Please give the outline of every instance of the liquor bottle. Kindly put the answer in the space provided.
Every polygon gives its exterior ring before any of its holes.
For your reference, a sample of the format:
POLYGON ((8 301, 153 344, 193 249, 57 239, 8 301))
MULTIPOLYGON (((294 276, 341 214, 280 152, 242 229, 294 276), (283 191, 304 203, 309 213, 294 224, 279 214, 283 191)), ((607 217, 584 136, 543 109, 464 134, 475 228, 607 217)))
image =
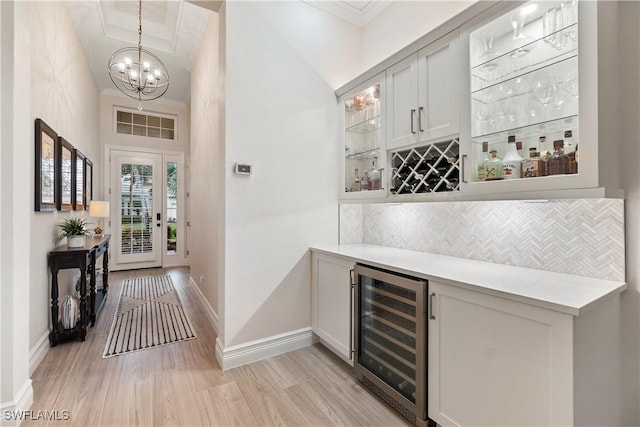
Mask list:
POLYGON ((577 164, 575 159, 576 155, 576 150, 577 145, 573 138, 572 131, 567 129, 564 134, 565 139, 564 142, 564 150, 570 159, 570 163, 568 169, 568 173, 573 174, 577 173, 577 164))
POLYGON ((555 140, 553 143, 554 149, 554 153, 549 159, 547 163, 547 171, 548 175, 566 174, 569 173, 569 167, 570 161, 569 156, 566 155, 563 150, 564 140, 555 140))
POLYGON ((361 183, 359 175, 359 170, 357 167, 355 170, 355 176, 354 180, 352 184, 351 191, 354 192, 361 191, 361 183))
POLYGON ((371 190, 380 190, 381 188, 381 174, 380 170, 376 168, 375 160, 373 160, 372 164, 372 168, 370 171, 370 182, 371 190))
POLYGON ((477 171, 477 181, 483 181, 486 177, 486 170, 487 164, 489 160, 488 147, 488 141, 484 141, 482 144, 482 156, 478 164, 477 171))
POLYGON ((370 181, 366 174, 365 172, 361 180, 361 190, 364 191, 369 191, 371 190, 371 186, 370 181))
POLYGON ((502 169, 503 175, 505 179, 516 179, 520 178, 521 165, 522 161, 522 157, 518 154, 516 145, 515 136, 508 136, 508 145, 507 152, 505 156, 502 160, 502 169))
POLYGON ((573 135, 571 130, 568 130, 564 132, 564 150, 567 155, 571 152, 575 151, 575 142, 573 139, 573 135))
POLYGON ((529 147, 529 157, 522 162, 522 170, 521 177, 526 178, 544 176, 546 175, 546 163, 540 158, 540 154, 535 147, 529 147))
POLYGON ((522 158, 524 158, 522 150, 523 149, 523 145, 522 141, 517 141, 516 143, 516 147, 518 155, 522 158))
POLYGON ((487 163, 486 172, 486 176, 485 180, 502 179, 502 161, 497 155, 497 150, 490 150, 491 157, 487 163))
POLYGON ((539 150, 541 159, 546 162, 548 160, 552 153, 550 151, 546 141, 546 136, 540 136, 539 139, 539 150))

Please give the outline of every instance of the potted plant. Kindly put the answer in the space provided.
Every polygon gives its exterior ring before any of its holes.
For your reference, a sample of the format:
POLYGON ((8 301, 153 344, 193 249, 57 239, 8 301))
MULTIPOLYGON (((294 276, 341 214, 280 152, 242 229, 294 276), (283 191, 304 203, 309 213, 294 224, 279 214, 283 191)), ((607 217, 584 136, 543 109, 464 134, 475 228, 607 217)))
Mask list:
POLYGON ((85 243, 85 236, 89 234, 88 231, 85 219, 79 218, 68 218, 58 225, 60 228, 60 232, 58 236, 58 241, 59 241, 66 237, 67 239, 67 246, 71 248, 79 247, 83 247, 85 243))

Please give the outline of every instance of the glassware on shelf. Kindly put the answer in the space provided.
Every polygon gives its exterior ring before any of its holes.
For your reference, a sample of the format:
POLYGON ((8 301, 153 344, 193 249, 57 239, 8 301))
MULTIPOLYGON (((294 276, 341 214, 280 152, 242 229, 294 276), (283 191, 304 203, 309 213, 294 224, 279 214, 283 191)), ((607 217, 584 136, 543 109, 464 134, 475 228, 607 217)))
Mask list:
POLYGON ((483 54, 478 58, 478 62, 482 64, 482 68, 485 70, 490 70, 494 69, 498 64, 492 61, 492 60, 502 55, 494 47, 495 32, 491 31, 481 31, 480 35, 484 49, 483 54))
MULTIPOLYGON (((378 158, 385 158, 381 146, 382 142, 381 83, 376 83, 344 99, 345 127, 344 131, 345 143, 344 163, 345 178, 344 193, 359 193, 376 189, 381 189, 381 178, 376 181, 372 178, 372 162, 378 163, 378 158)), ((380 178, 382 169, 378 169, 378 173, 380 178)), ((373 171, 374 179, 376 174, 373 171)))
POLYGON ((577 29, 575 24, 577 23, 577 1, 569 1, 562 4, 558 7, 549 8, 543 12, 543 41, 557 49, 562 50, 573 44, 577 39, 577 29))
POLYGON ((538 8, 537 4, 533 3, 529 3, 518 9, 511 14, 509 19, 513 29, 513 33, 514 49, 511 54, 511 58, 518 58, 528 54, 536 47, 537 43, 531 43, 535 38, 523 32, 528 17, 538 8))

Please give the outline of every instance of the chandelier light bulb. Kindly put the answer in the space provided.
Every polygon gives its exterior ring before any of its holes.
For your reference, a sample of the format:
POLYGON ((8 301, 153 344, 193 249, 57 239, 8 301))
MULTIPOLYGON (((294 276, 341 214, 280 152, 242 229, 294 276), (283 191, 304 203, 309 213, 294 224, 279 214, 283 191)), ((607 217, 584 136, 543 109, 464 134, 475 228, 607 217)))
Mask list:
POLYGON ((149 51, 143 48, 141 44, 142 32, 142 1, 140 0, 139 5, 138 45, 134 47, 125 47, 114 52, 109 61, 108 68, 109 76, 116 87, 127 96, 139 101, 138 109, 142 110, 142 101, 148 101, 156 99, 165 94, 169 85, 169 75, 165 66, 159 58, 149 51), (151 69, 151 64, 155 65, 151 69))

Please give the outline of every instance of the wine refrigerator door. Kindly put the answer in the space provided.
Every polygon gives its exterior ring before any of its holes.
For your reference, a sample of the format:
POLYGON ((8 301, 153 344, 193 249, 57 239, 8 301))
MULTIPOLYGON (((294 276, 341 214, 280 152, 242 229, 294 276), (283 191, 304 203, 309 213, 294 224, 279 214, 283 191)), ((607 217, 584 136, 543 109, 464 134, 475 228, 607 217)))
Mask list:
POLYGON ((365 383, 369 382, 386 394, 382 399, 392 398, 391 404, 402 412, 407 409, 419 420, 426 420, 426 352, 427 332, 424 305, 427 286, 426 281, 398 275, 360 265, 355 268, 358 279, 357 304, 355 312, 356 332, 356 369, 365 383))

